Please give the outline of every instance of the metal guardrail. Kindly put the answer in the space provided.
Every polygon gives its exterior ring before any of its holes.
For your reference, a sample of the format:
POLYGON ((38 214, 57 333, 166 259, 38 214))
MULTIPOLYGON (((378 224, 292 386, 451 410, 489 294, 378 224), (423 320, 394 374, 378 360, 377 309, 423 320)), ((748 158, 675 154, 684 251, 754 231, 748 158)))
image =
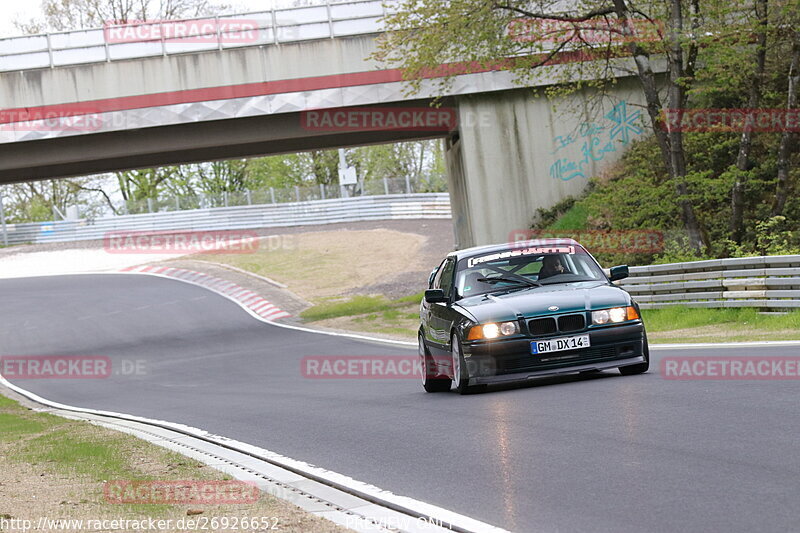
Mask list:
POLYGON ((41 223, 7 224, 8 244, 60 242, 103 239, 107 233, 125 231, 153 231, 226 230, 249 229, 378 220, 416 219, 421 218, 446 219, 451 217, 449 194, 445 193, 421 193, 406 195, 384 195, 263 205, 243 206, 118 216, 88 220, 45 222, 41 223))
POLYGON ((660 308, 678 305, 693 307, 754 307, 766 309, 784 309, 800 307, 800 255, 786 255, 723 259, 647 266, 630 268, 630 277, 618 282, 644 308, 660 308))
POLYGON ((248 189, 234 192, 210 193, 200 193, 176 196, 159 195, 159 199, 130 200, 119 205, 122 214, 135 214, 198 209, 292 202, 302 202, 360 196, 410 194, 419 193, 446 192, 446 184, 443 179, 427 176, 412 178, 407 175, 402 177, 363 180, 354 187, 322 184, 279 188, 248 189))
POLYGON ((83 64, 253 46, 275 45, 283 43, 376 33, 384 30, 380 20, 386 13, 382 0, 351 0, 349 1, 222 16, 162 21, 145 21, 134 24, 136 41, 113 38, 114 25, 98 28, 41 34, 0 39, 0 72, 83 64), (183 25, 181 33, 170 34, 168 26, 183 25), (241 21, 247 21, 246 28, 241 28, 241 21))

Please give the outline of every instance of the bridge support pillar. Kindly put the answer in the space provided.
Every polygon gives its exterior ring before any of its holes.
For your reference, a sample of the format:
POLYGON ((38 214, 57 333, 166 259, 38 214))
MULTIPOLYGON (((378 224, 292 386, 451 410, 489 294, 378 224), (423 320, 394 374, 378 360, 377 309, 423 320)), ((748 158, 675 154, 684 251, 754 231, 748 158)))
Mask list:
POLYGON ((460 247, 508 242, 513 232, 530 228, 538 209, 547 209, 567 197, 580 195, 591 177, 598 176, 605 166, 618 160, 631 141, 644 133, 637 87, 632 80, 620 80, 611 97, 589 103, 589 93, 577 93, 554 103, 546 98, 536 97, 527 89, 461 96, 457 98, 459 128, 446 141, 446 161, 456 243, 460 247))

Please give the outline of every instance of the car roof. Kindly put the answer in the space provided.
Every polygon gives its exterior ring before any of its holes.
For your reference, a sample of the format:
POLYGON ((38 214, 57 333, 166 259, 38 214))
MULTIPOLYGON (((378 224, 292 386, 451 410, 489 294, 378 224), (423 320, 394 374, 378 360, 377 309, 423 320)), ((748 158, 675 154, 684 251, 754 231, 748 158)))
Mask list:
POLYGON ((563 245, 571 245, 583 248, 578 242, 570 238, 546 238, 544 239, 538 239, 523 241, 508 242, 500 244, 477 246, 451 252, 447 257, 454 257, 459 261, 465 258, 478 256, 486 254, 529 247, 563 245))

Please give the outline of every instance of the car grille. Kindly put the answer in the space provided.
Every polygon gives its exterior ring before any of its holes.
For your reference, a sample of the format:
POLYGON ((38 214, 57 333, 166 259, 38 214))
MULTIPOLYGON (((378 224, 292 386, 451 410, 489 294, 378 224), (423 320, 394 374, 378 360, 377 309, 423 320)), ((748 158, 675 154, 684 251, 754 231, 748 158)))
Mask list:
POLYGON ((560 331, 565 332, 578 331, 584 329, 585 325, 585 316, 582 314, 574 314, 572 315, 565 315, 558 318, 558 327, 560 331))
POLYGON ((570 332, 579 331, 585 329, 586 323, 584 314, 572 314, 558 317, 548 317, 533 319, 528 322, 529 331, 533 335, 545 335, 555 333, 558 331, 563 332, 570 332))
POLYGON ((556 321, 553 317, 544 318, 536 319, 532 320, 528 323, 531 334, 537 335, 541 335, 548 334, 556 332, 556 321))

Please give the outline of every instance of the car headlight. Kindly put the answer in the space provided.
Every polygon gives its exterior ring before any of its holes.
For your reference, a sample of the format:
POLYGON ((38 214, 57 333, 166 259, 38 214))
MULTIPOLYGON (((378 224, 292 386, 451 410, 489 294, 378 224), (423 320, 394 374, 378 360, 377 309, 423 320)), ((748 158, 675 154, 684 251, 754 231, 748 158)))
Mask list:
POLYGON ((512 335, 518 332, 518 327, 516 322, 503 322, 501 323, 490 323, 482 325, 473 326, 469 331, 467 336, 467 340, 493 339, 499 337, 512 335))
POLYGON ((640 318, 638 313, 633 306, 619 307, 601 310, 592 312, 592 325, 602 325, 610 323, 618 323, 632 320, 636 320, 640 318))
POLYGON ((494 323, 483 325, 482 330, 483 337, 489 339, 498 337, 500 334, 500 329, 498 325, 494 323))
POLYGON ((500 333, 505 336, 511 335, 517 332, 517 324, 514 322, 504 322, 500 324, 500 333))

